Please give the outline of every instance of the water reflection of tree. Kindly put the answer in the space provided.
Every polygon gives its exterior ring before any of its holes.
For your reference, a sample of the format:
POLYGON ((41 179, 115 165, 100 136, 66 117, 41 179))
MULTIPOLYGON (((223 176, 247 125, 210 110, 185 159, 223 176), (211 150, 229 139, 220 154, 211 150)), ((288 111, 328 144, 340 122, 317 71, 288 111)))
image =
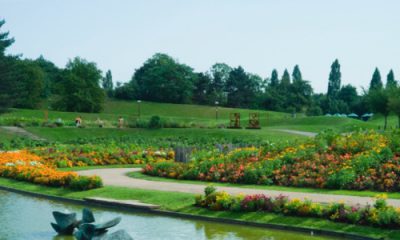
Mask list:
POLYGON ((229 239, 240 240, 244 239, 249 240, 272 240, 285 239, 283 238, 276 238, 273 233, 267 230, 259 228, 251 227, 247 227, 236 225, 215 223, 196 221, 195 227, 197 232, 204 232, 198 235, 204 235, 206 239, 210 239, 214 240, 219 239, 229 239))

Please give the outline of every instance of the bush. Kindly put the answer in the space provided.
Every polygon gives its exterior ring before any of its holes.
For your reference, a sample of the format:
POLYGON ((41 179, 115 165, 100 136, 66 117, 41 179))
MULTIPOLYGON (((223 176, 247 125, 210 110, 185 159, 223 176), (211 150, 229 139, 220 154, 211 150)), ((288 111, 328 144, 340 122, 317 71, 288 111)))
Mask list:
POLYGON ((234 196, 224 192, 216 192, 214 188, 207 187, 205 190, 206 195, 197 195, 195 198, 196 206, 206 208, 215 211, 225 210, 239 212, 253 212, 257 211, 272 212, 280 214, 304 217, 314 217, 327 219, 332 221, 363 225, 371 225, 381 227, 397 229, 400 225, 400 210, 386 204, 386 200, 382 196, 378 196, 376 203, 372 206, 361 207, 359 206, 349 206, 342 203, 333 203, 329 205, 317 203, 307 200, 293 199, 289 201, 287 197, 282 195, 275 197, 270 197, 263 194, 241 195, 234 196))
POLYGON ((102 187, 103 185, 101 178, 97 176, 90 176, 92 177, 84 176, 79 176, 72 179, 70 185, 68 186, 72 189, 81 191, 83 190, 87 190, 91 189, 98 188, 102 187))
POLYGON ((158 116, 152 116, 149 122, 148 127, 148 128, 153 129, 158 129, 162 127, 161 118, 158 116))

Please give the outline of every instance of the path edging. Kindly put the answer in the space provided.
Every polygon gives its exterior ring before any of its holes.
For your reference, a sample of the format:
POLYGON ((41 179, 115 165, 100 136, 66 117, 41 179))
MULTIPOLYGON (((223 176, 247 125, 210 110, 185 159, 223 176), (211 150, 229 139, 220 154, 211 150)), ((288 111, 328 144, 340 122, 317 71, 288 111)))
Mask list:
POLYGON ((314 234, 318 234, 327 236, 344 238, 356 240, 379 240, 385 238, 378 238, 368 237, 350 233, 330 231, 331 230, 326 230, 309 228, 268 223, 264 223, 252 222, 234 219, 223 218, 213 217, 177 212, 155 209, 146 209, 140 208, 133 206, 129 206, 117 205, 110 202, 98 202, 88 201, 57 196, 17 189, 0 185, 0 190, 3 190, 24 195, 47 199, 76 204, 90 206, 97 206, 106 208, 110 209, 114 209, 125 210, 131 212, 143 211, 160 215, 165 216, 189 219, 215 222, 232 224, 245 226, 262 227, 279 230, 286 230, 305 233, 313 232, 314 234))

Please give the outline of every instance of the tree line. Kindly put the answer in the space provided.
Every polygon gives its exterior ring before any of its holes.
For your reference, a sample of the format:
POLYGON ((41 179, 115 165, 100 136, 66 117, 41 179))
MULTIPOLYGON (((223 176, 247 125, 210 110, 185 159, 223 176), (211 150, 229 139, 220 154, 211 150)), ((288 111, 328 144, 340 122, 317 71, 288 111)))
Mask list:
POLYGON ((4 50, 13 44, 14 39, 9 37, 9 32, 1 32, 1 27, 6 23, 3 19, 0 23, 0 110, 4 110, 10 107, 25 108, 42 108, 45 104, 55 110, 85 112, 100 112, 107 97, 126 100, 138 100, 173 103, 187 103, 270 110, 294 113, 305 113, 309 115, 316 115, 340 113, 344 114, 354 113, 361 115, 368 112, 375 112, 387 117, 392 112, 400 116, 399 86, 392 70, 388 74, 384 85, 378 67, 373 73, 369 88, 364 89, 360 95, 353 85, 341 85, 341 77, 340 64, 337 59, 332 63, 328 81, 327 93, 321 94, 314 93, 313 89, 309 82, 303 78, 300 68, 297 64, 291 71, 285 69, 281 77, 275 68, 269 77, 264 78, 256 74, 248 72, 241 66, 233 67, 223 63, 215 63, 207 72, 196 72, 189 66, 178 61, 167 54, 157 53, 150 58, 139 68, 135 70, 130 80, 124 83, 116 82, 115 87, 110 69, 104 75, 98 68, 96 63, 77 57, 69 61, 64 68, 60 68, 50 61, 41 56, 35 60, 25 59, 18 55, 6 55, 4 50))

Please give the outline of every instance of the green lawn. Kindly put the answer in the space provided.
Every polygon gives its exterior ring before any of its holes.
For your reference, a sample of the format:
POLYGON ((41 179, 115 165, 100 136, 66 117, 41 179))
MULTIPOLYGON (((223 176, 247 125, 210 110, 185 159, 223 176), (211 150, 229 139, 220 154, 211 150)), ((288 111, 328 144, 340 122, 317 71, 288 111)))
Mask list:
MULTIPOLYGON (((141 119, 147 120, 152 116, 156 115, 160 116, 162 120, 178 123, 183 123, 187 126, 193 123, 197 126, 212 127, 221 124, 229 126, 229 114, 235 112, 241 113, 241 124, 245 127, 248 123, 248 116, 250 112, 258 112, 260 115, 260 122, 263 128, 284 129, 289 129, 314 132, 318 132, 329 128, 340 131, 348 131, 359 128, 370 129, 377 129, 383 125, 383 117, 379 115, 374 116, 369 122, 347 118, 318 116, 319 117, 306 117, 302 114, 298 114, 297 118, 292 118, 290 114, 278 112, 259 110, 238 109, 218 107, 218 120, 216 120, 216 106, 209 106, 182 104, 177 104, 142 102, 140 105, 141 119)), ((138 104, 134 101, 131 102, 125 101, 107 100, 104 111, 100 113, 80 113, 49 111, 48 116, 51 121, 60 118, 69 125, 73 125, 74 118, 80 115, 83 119, 83 123, 94 122, 98 117, 105 121, 105 125, 109 127, 116 126, 118 117, 121 116, 129 123, 136 121, 138 114, 138 104)), ((44 110, 12 109, 11 112, 0 115, 0 125, 4 119, 11 118, 24 119, 24 121, 34 120, 40 124, 44 118, 44 110)), ((398 124, 397 116, 390 116, 388 122, 389 128, 395 128, 398 124)))
MULTIPOLYGON (((190 122, 209 124, 217 124, 215 123, 229 125, 229 114, 235 112, 241 113, 241 118, 243 126, 247 125, 249 113, 252 112, 258 112, 260 115, 261 125, 266 126, 269 121, 273 119, 280 119, 289 117, 289 114, 277 112, 260 110, 237 109, 221 107, 218 107, 218 121, 216 121, 216 106, 211 106, 180 104, 159 103, 147 102, 142 102, 140 105, 140 116, 144 119, 148 119, 152 116, 157 115, 166 120, 170 120, 179 122, 192 123, 190 122)), ((72 123, 77 116, 81 116, 84 124, 85 121, 95 121, 98 117, 106 121, 116 124, 118 117, 121 116, 128 121, 137 118, 138 114, 138 104, 135 102, 108 100, 105 105, 104 111, 100 113, 76 113, 70 112, 48 111, 48 116, 51 121, 61 118, 63 121, 72 123)), ((0 118, 9 118, 11 117, 44 120, 45 110, 12 109, 11 112, 1 115, 0 118)))
POLYGON ((1 140, 5 140, 10 141, 10 140, 18 138, 19 137, 14 134, 6 130, 0 128, 0 134, 1 140))
POLYGON ((273 141, 282 140, 304 139, 304 136, 282 132, 272 129, 267 128, 259 130, 237 129, 210 129, 188 128, 176 128, 160 129, 156 130, 128 128, 124 129, 108 128, 85 128, 81 129, 75 128, 54 128, 32 127, 27 127, 26 129, 36 135, 51 141, 60 141, 60 142, 82 138, 90 138, 105 137, 109 138, 116 137, 129 136, 133 137, 138 136, 142 138, 172 137, 201 138, 205 139, 209 138, 240 139, 250 140, 255 138, 273 141))
MULTIPOLYGON (((174 182, 196 184, 204 184, 202 185, 212 184, 215 186, 236 187, 257 189, 282 191, 295 192, 316 193, 325 194, 346 195, 351 196, 374 197, 379 194, 383 193, 387 194, 388 198, 396 199, 400 199, 400 193, 395 192, 391 193, 384 192, 364 191, 342 190, 318 189, 314 188, 310 188, 290 187, 281 186, 251 185, 244 184, 224 183, 208 182, 204 181, 186 180, 180 180, 146 175, 140 172, 132 172, 127 175, 133 178, 144 179, 144 180, 155 181, 174 182)), ((74 168, 70 169, 74 171, 74 168)))
POLYGON ((160 205, 162 210, 166 210, 205 216, 223 218, 233 219, 263 223, 275 224, 301 227, 319 229, 326 229, 340 232, 344 232, 358 234, 364 236, 379 238, 385 237, 391 239, 400 239, 400 230, 392 230, 382 229, 365 226, 360 226, 330 222, 331 221, 312 218, 306 218, 285 216, 276 214, 260 212, 243 213, 237 213, 224 211, 216 212, 194 207, 194 195, 184 193, 144 190, 127 188, 113 187, 107 187, 86 191, 75 192, 67 189, 47 187, 8 179, 0 178, 0 185, 23 190, 45 194, 75 199, 82 199, 86 197, 102 197, 118 199, 133 199, 148 203, 160 205))

